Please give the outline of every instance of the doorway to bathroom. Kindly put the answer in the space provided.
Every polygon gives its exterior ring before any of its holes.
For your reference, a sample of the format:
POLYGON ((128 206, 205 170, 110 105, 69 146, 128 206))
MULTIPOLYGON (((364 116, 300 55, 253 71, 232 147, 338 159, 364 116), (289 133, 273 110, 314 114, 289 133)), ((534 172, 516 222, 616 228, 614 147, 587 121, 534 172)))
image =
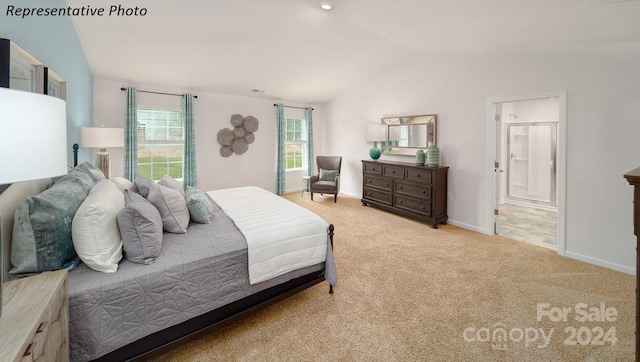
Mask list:
POLYGON ((562 94, 522 99, 513 99, 491 102, 490 107, 493 112, 492 119, 494 123, 493 184, 493 219, 494 233, 513 239, 556 250, 560 253, 564 250, 563 227, 560 222, 563 209, 559 203, 563 200, 561 179, 564 174, 564 162, 560 166, 562 145, 560 134, 563 129, 566 96, 562 94))

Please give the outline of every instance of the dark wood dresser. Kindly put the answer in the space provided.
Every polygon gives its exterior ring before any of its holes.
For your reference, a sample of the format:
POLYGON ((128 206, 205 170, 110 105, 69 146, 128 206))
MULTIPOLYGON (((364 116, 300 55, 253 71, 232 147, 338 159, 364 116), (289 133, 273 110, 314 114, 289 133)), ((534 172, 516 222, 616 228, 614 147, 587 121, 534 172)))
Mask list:
POLYGON ((640 289, 640 278, 637 276, 640 271, 640 168, 634 169, 636 170, 631 171, 624 175, 630 185, 634 186, 634 201, 633 210, 634 232, 637 238, 636 253, 636 314, 635 353, 636 361, 640 360, 640 294, 638 294, 640 289))
POLYGON ((447 177, 448 167, 437 167, 417 166, 411 163, 367 160, 362 160, 363 184, 362 205, 372 205, 391 212, 425 221, 433 228, 437 228, 437 224, 446 223, 447 219, 447 177))

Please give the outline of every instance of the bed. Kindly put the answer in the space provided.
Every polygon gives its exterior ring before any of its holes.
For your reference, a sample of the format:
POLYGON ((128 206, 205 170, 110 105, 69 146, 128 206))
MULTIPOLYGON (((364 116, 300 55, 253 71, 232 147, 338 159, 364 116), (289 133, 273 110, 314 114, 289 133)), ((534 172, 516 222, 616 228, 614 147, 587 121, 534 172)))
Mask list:
MULTIPOLYGON (((206 224, 190 223, 185 234, 164 233, 161 252, 155 263, 144 265, 122 259, 116 273, 104 273, 93 270, 83 263, 68 273, 70 357, 72 361, 102 360, 106 361, 145 358, 192 339, 325 280, 330 282, 330 294, 337 280, 332 250, 334 228, 315 214, 267 191, 254 187, 207 191, 208 196, 214 201, 212 223, 206 224), (307 245, 305 253, 295 249, 300 245, 307 245), (290 250, 278 255, 276 249, 290 250)), ((13 184, 0 197, 0 210, 3 216, 5 259, 3 271, 6 275, 9 265, 7 258, 13 220, 12 212, 24 198, 39 193, 49 185, 46 181, 13 184)))

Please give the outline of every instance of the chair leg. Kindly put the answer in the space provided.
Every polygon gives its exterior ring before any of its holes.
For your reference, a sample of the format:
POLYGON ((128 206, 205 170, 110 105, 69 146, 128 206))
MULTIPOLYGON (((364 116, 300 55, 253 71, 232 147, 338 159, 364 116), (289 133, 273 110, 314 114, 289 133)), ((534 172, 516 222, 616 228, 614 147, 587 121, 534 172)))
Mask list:
POLYGON ((337 203, 337 194, 338 193, 334 194, 334 203, 337 203))
POLYGON ((312 192, 310 193, 311 197, 311 201, 313 201, 313 193, 312 192))

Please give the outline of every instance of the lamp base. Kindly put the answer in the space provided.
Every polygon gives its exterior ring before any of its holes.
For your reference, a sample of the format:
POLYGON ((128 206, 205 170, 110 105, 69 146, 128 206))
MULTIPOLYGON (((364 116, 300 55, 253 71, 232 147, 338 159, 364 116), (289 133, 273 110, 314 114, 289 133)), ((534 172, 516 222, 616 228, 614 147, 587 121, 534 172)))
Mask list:
POLYGON ((96 157, 96 167, 98 167, 102 171, 105 176, 105 178, 109 179, 110 177, 110 164, 109 153, 105 150, 107 149, 100 149, 96 157))
POLYGON ((377 147, 377 143, 375 140, 372 148, 370 149, 369 154, 372 159, 375 160, 379 159, 379 158, 381 155, 381 150, 377 147))

